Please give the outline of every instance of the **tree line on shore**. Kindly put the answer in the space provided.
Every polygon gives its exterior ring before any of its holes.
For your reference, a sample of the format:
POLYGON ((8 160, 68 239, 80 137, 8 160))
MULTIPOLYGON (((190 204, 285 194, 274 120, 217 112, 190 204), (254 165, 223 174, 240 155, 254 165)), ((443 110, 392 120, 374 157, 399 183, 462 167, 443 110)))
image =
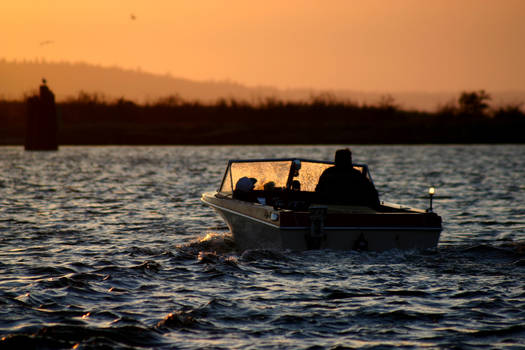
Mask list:
MULTIPOLYGON (((523 143, 525 116, 521 104, 516 104, 491 108, 489 94, 482 90, 461 93, 458 99, 440 107, 434 112, 407 110, 398 106, 393 98, 385 96, 376 104, 357 104, 351 101, 338 99, 329 94, 313 96, 307 101, 286 101, 273 98, 267 98, 255 103, 225 98, 209 104, 185 100, 176 95, 165 97, 149 103, 139 104, 124 98, 108 100, 101 95, 82 92, 75 98, 71 98, 57 104, 58 120, 58 138, 60 144, 107 145, 112 144, 343 144, 480 143, 523 143)), ((5 127, 0 129, 0 144, 23 144, 24 140, 26 117, 26 101, 14 101, 0 100, 0 121, 5 127)))

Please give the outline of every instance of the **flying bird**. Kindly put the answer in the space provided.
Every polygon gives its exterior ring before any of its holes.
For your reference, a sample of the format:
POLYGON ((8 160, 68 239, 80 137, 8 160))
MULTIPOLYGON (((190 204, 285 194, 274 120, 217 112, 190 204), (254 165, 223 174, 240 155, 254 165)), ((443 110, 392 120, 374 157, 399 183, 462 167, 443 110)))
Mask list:
POLYGON ((133 14, 130 15, 131 20, 136 20, 136 16, 133 14))
POLYGON ((55 42, 52 40, 48 40, 40 42, 40 44, 41 46, 53 44, 55 42))

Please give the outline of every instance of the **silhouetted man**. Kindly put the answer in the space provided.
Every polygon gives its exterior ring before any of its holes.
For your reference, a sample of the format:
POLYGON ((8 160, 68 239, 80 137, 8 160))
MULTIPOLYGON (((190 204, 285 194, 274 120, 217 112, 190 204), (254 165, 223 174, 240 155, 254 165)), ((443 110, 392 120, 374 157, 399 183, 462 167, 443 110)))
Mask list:
POLYGON ((359 171, 354 168, 352 162, 352 152, 348 149, 342 149, 335 152, 335 166, 329 168, 324 171, 320 177, 315 191, 321 193, 323 199, 333 202, 345 204, 354 204, 371 206, 375 206, 379 204, 378 194, 372 183, 359 171))
POLYGON ((237 181, 233 194, 233 198, 236 199, 246 201, 256 201, 256 197, 254 193, 254 187, 257 179, 253 178, 243 177, 237 181))

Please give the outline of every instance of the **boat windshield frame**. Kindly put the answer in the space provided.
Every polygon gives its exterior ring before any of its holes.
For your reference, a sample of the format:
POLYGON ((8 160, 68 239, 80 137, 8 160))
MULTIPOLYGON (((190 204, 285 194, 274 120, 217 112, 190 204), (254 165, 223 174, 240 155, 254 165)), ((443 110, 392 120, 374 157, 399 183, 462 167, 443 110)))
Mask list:
MULTIPOLYGON (((229 181, 229 188, 234 189, 233 179, 231 169, 232 164, 239 163, 256 163, 286 162, 290 162, 290 167, 285 189, 287 191, 291 189, 291 185, 294 177, 295 170, 295 166, 304 162, 309 163, 325 164, 332 166, 336 164, 332 161, 315 160, 303 158, 273 158, 267 159, 235 159, 229 160, 221 182, 217 191, 219 193, 230 193, 228 192, 221 192, 224 187, 225 181, 229 181), (229 173, 229 179, 227 178, 229 173)), ((353 163, 353 166, 359 169, 360 167, 362 172, 369 180, 373 185, 373 180, 370 174, 368 165, 363 163, 353 163)))

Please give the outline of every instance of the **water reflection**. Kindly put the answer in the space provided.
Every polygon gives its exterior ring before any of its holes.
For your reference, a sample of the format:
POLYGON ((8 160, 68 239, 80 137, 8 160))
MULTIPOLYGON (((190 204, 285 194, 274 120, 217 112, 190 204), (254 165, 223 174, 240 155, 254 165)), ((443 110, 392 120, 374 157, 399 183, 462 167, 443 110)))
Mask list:
POLYGON ((491 344, 499 348, 519 347, 523 341, 525 300, 522 283, 525 277, 525 198, 522 180, 525 168, 524 146, 507 145, 499 146, 353 146, 355 162, 367 162, 382 199, 422 208, 428 207, 427 185, 435 184, 434 210, 444 217, 445 229, 437 251, 341 252, 332 251, 284 252, 253 250, 238 254, 222 220, 199 202, 201 192, 217 190, 228 158, 299 157, 330 160, 338 146, 240 147, 64 147, 57 153, 25 153, 21 148, 7 147, 0 154, 0 330, 1 346, 64 348, 68 347, 153 348, 197 348, 208 347, 237 348, 380 347, 479 347, 491 344))

